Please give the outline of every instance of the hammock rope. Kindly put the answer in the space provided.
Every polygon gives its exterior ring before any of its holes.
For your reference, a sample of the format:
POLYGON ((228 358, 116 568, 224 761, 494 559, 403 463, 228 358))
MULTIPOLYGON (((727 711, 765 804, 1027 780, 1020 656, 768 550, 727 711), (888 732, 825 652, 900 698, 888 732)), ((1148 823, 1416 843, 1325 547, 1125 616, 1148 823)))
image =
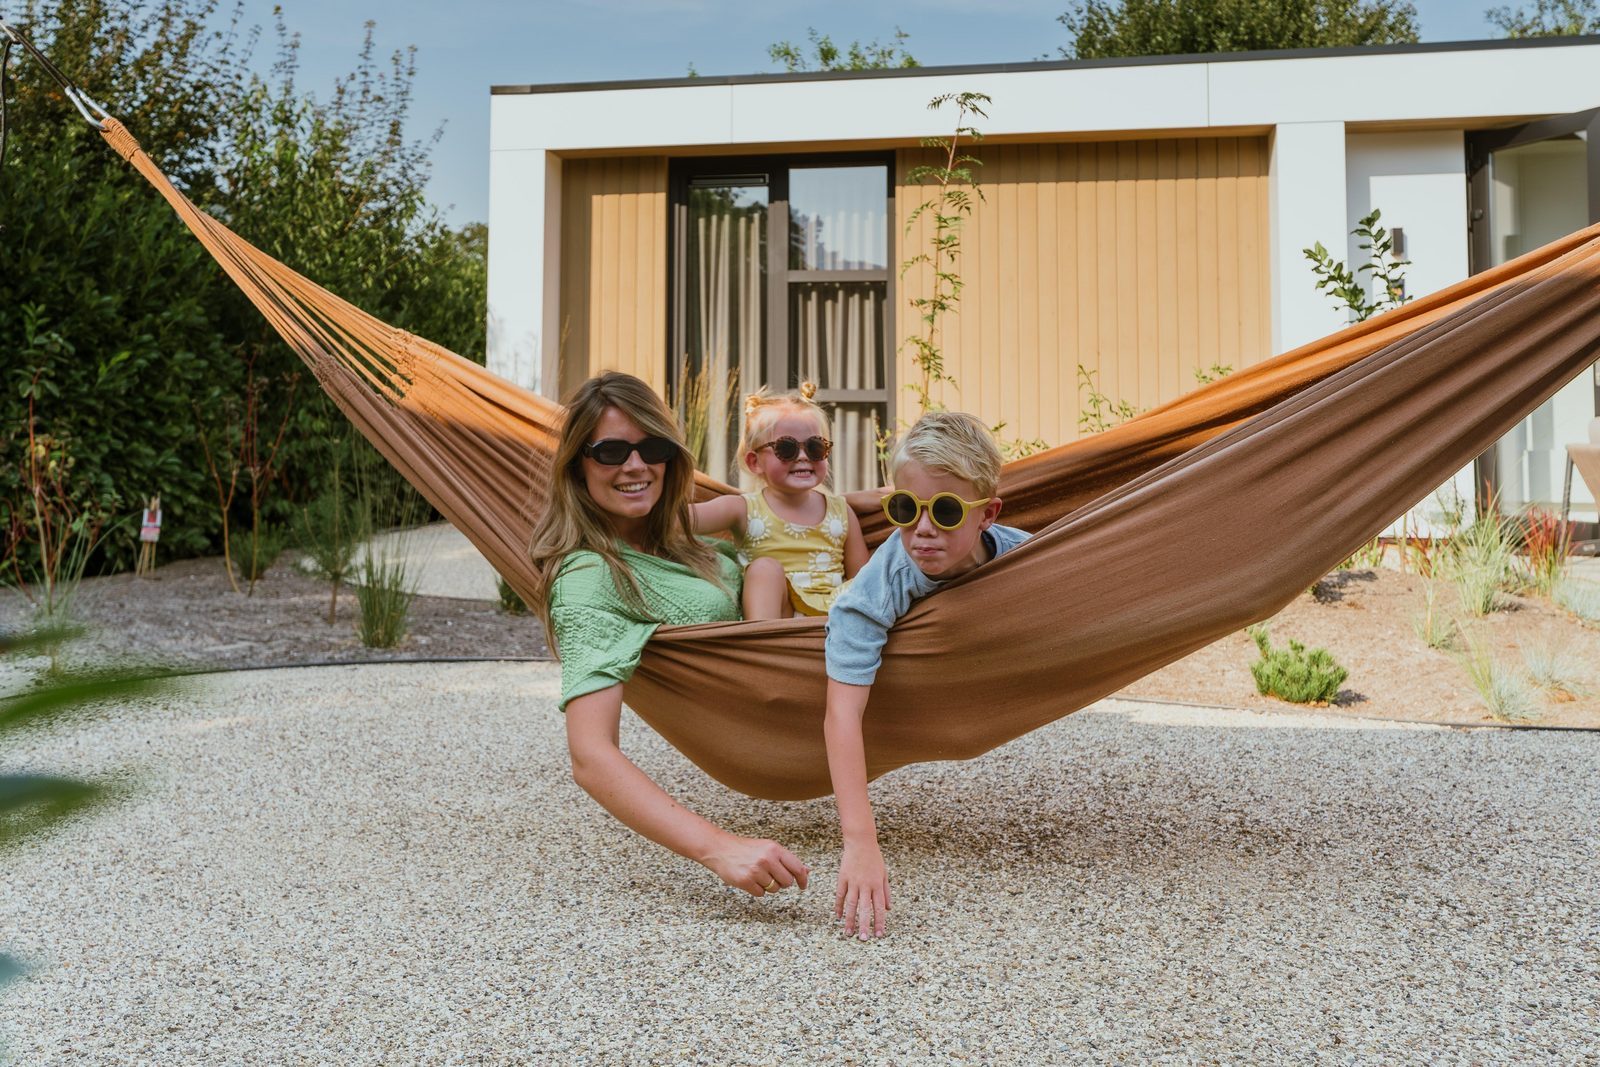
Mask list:
MULTIPOLYGON (((928 760, 971 758, 1060 718, 1237 629, 1270 616, 1468 463, 1594 360, 1600 349, 1600 227, 1593 227, 1312 344, 1247 368, 1115 428, 1006 465, 1000 482, 1006 521, 1039 534, 1026 544, 915 606, 894 629, 864 722, 869 775, 928 760)), ((558 427, 559 407, 428 341, 383 323, 258 250, 190 202, 161 172, 121 123, 106 115, 100 127, 105 140, 152 185, 293 350, 353 425, 526 597, 532 590, 526 548, 558 427)), ((639 716, 709 775, 748 795, 773 799, 805 799, 830 792, 822 730, 825 684, 821 619, 661 628, 647 647, 624 697, 639 716)), ((881 515, 867 514, 862 523, 874 543, 888 532, 881 515)), ((734 490, 702 475, 696 479, 702 498, 734 490)))

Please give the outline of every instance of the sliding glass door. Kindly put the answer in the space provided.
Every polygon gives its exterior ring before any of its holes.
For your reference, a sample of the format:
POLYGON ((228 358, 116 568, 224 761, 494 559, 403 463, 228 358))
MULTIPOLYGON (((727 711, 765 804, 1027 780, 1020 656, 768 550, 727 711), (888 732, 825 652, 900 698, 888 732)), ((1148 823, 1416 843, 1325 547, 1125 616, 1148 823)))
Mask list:
POLYGON ((675 363, 670 376, 689 425, 703 417, 707 427, 702 455, 708 474, 738 483, 741 469, 736 451, 744 394, 762 386, 781 392, 808 380, 818 386, 817 399, 829 411, 836 446, 832 464, 834 489, 843 492, 878 484, 877 434, 890 423, 893 399, 891 229, 892 215, 891 160, 881 157, 833 156, 797 158, 777 157, 679 161, 673 171, 671 342, 675 363))
MULTIPOLYGON (((1470 192, 1472 270, 1484 271, 1600 220, 1600 108, 1506 129, 1469 134, 1467 142, 1470 192)), ((1479 462, 1479 485, 1487 484, 1504 511, 1511 512, 1530 506, 1561 508, 1567 443, 1587 441, 1587 427, 1600 411, 1600 367, 1599 363, 1574 379, 1496 444, 1479 462)), ((1574 486, 1574 514, 1593 513, 1595 504, 1580 483, 1574 486)))

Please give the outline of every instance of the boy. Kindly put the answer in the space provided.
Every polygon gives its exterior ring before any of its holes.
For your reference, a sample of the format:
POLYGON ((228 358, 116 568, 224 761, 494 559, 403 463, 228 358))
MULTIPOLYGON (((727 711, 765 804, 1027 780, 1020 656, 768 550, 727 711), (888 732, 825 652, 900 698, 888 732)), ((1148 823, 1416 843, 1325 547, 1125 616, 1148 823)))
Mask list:
POLYGON ((887 875, 879 847, 867 787, 862 720, 889 630, 915 601, 938 590, 941 584, 966 573, 1024 542, 1029 535, 1021 530, 996 524, 1002 503, 996 494, 1002 459, 988 429, 973 415, 951 412, 929 412, 912 425, 893 455, 890 474, 896 488, 883 499, 884 512, 898 528, 874 553, 830 611, 825 643, 828 680, 825 738, 844 842, 834 914, 844 919, 845 930, 862 938, 884 935, 889 904, 887 875))

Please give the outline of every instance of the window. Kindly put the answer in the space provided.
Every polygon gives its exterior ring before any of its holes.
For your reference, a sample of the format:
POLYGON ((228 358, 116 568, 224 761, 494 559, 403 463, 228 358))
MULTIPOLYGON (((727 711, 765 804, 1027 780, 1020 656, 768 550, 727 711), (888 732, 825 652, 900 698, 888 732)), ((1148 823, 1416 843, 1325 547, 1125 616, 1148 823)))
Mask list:
POLYGON ((671 343, 675 389, 680 398, 692 394, 691 438, 704 410, 704 468, 716 477, 738 483, 740 464, 736 451, 742 416, 742 395, 762 386, 781 392, 808 380, 818 385, 817 399, 829 413, 836 446, 831 471, 835 490, 844 492, 879 484, 877 434, 891 422, 893 361, 887 348, 892 329, 892 160, 884 157, 828 157, 677 161, 673 168, 671 343))

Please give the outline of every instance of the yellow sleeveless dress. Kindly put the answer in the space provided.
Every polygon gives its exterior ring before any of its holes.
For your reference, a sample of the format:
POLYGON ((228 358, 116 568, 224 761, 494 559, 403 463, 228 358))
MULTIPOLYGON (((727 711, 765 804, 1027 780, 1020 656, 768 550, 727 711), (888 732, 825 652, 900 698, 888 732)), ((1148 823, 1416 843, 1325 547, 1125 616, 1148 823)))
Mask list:
POLYGON ((791 602, 797 614, 813 616, 826 615, 838 593, 849 584, 844 577, 844 546, 848 529, 847 503, 843 497, 820 491, 828 504, 820 523, 810 526, 791 523, 774 515, 761 490, 742 495, 746 505, 745 534, 739 546, 741 560, 746 566, 753 559, 767 557, 778 559, 788 577, 791 602))

